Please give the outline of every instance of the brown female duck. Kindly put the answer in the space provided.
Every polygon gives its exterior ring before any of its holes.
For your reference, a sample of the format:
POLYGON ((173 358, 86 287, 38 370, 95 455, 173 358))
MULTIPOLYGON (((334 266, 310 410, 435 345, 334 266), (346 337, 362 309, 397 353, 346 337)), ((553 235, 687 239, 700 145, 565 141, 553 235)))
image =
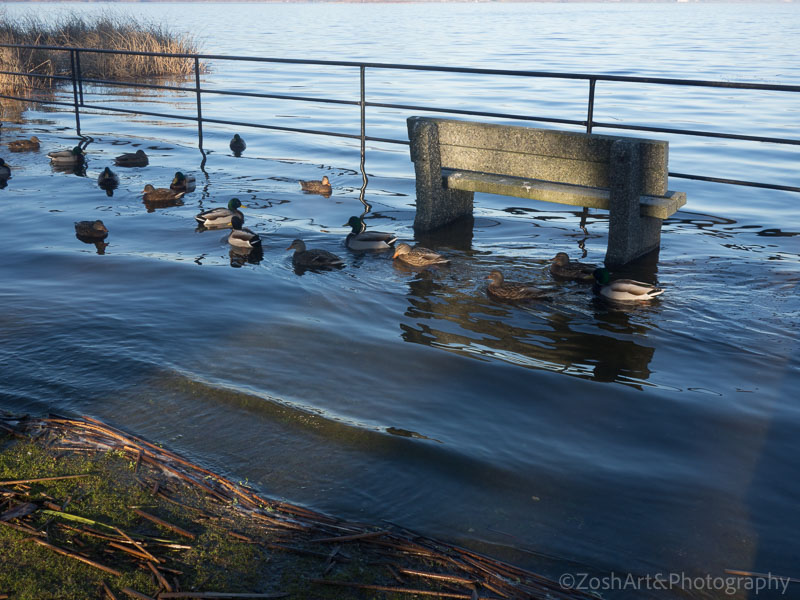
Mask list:
POLYGON ((497 300, 506 301, 524 301, 548 298, 548 292, 535 287, 517 283, 506 283, 502 274, 499 270, 492 270, 487 277, 491 282, 486 290, 489 296, 497 300))
POLYGON ((286 250, 296 250, 292 257, 293 267, 302 269, 306 268, 313 269, 343 267, 345 262, 342 259, 332 253, 322 249, 306 249, 305 243, 299 239, 295 239, 286 250))
POLYGON ((330 195, 332 190, 331 185, 327 176, 323 176, 321 180, 300 180, 299 182, 303 191, 311 192, 326 195, 330 195))
POLYGON ((570 260, 569 256, 563 252, 559 252, 551 259, 550 272, 552 276, 559 279, 570 280, 585 282, 594 282, 594 271, 597 265, 593 265, 570 260))
POLYGON ((117 166, 130 167, 143 167, 149 165, 149 158, 143 150, 139 149, 134 153, 124 153, 114 159, 117 166))
POLYGON ((450 261, 439 254, 429 249, 419 246, 412 247, 405 243, 401 243, 396 246, 392 259, 397 259, 408 266, 415 267, 423 267, 448 264, 450 261))
POLYGON ((76 237, 91 240, 101 240, 107 237, 109 231, 101 220, 96 220, 94 221, 84 221, 76 222, 75 225, 76 237))
POLYGON ((25 139, 10 141, 8 144, 9 151, 14 152, 34 151, 38 151, 40 147, 40 141, 37 136, 33 136, 29 139, 25 139))

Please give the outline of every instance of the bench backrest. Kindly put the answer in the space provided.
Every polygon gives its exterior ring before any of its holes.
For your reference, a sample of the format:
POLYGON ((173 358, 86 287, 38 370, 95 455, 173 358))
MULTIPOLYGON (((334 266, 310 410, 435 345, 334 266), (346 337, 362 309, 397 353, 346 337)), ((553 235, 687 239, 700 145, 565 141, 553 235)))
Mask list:
POLYGON ((491 173, 602 188, 609 188, 609 165, 612 143, 625 138, 640 145, 642 188, 643 195, 664 196, 667 192, 668 166, 668 142, 630 137, 567 132, 538 128, 421 117, 412 117, 408 119, 409 139, 417 123, 425 121, 435 123, 438 130, 441 164, 443 168, 491 173))

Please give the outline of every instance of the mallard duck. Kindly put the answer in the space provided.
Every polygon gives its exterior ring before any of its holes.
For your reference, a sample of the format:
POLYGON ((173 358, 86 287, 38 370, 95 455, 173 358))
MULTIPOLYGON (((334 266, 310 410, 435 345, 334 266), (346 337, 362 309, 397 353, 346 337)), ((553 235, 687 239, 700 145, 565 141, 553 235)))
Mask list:
POLYGON ((495 299, 505 301, 523 301, 547 298, 549 294, 548 291, 524 284, 504 282, 503 274, 498 270, 493 270, 487 277, 491 282, 487 288, 487 292, 489 296, 495 299))
POLYGON ((616 302, 646 302, 663 293, 663 289, 658 288, 651 284, 628 279, 622 279, 610 280, 610 272, 605 268, 599 268, 594 271, 595 284, 593 288, 595 293, 605 299, 616 302))
POLYGON ((60 166, 68 166, 79 165, 83 163, 85 159, 85 154, 83 150, 80 146, 76 146, 71 150, 64 150, 51 152, 47 155, 50 159, 52 164, 60 166))
POLYGON ((0 159, 0 180, 5 180, 9 178, 11 173, 10 168, 1 157, 0 159))
POLYGON ((194 190, 196 185, 196 181, 194 175, 185 175, 181 172, 176 172, 174 177, 170 185, 171 190, 182 192, 190 192, 194 190))
POLYGON ((16 140, 8 142, 8 149, 13 152, 36 151, 40 149, 40 141, 37 136, 33 136, 29 139, 16 140))
POLYGON ((594 277, 593 273, 597 266, 570 260, 569 256, 563 252, 559 252, 551 259, 550 272, 555 278, 585 282, 590 282, 594 281, 594 277))
POLYGON ((311 180, 307 181, 301 180, 299 182, 301 186, 302 190, 320 194, 331 194, 331 186, 327 176, 323 176, 321 180, 311 180))
POLYGON ((215 208, 202 212, 195 216, 195 219, 205 227, 209 228, 220 227, 227 227, 231 225, 231 219, 235 216, 240 217, 244 223, 244 214, 237 209, 244 206, 238 198, 232 198, 228 203, 227 208, 215 208))
POLYGON ((260 237, 254 232, 249 229, 243 227, 243 219, 238 216, 231 217, 231 226, 233 230, 228 237, 228 242, 233 246, 244 248, 249 248, 260 247, 261 243, 260 237))
POLYGON ((397 259, 406 264, 413 267, 421 267, 448 264, 450 261, 439 254, 429 249, 418 246, 412 247, 405 243, 402 243, 396 246, 392 259, 397 259))
POLYGON ((119 178, 109 167, 105 167, 103 171, 99 175, 97 179, 98 186, 102 188, 116 188, 119 184, 119 178))
POLYGON ((232 152, 238 157, 246 148, 246 142, 241 138, 239 134, 234 134, 234 135, 230 142, 229 146, 232 152))
POLYGON ((146 184, 143 190, 143 201, 151 203, 162 203, 175 202, 179 200, 184 196, 185 192, 176 192, 170 189, 164 188, 155 188, 150 184, 146 184))
POLYGON ((394 234, 376 231, 366 231, 366 225, 360 217, 352 216, 344 226, 350 226, 353 230, 346 236, 345 245, 352 250, 375 250, 382 251, 391 249, 397 238, 394 234))
POLYGON ((295 250, 292 259, 294 268, 327 268, 340 267, 344 265, 344 261, 340 258, 332 253, 322 249, 306 249, 305 243, 299 239, 295 239, 286 250, 295 250))
POLYGON ((139 149, 134 153, 124 153, 114 159, 117 166, 130 167, 143 167, 149 165, 149 158, 143 150, 139 149))
POLYGON ((75 223, 75 228, 76 234, 79 238, 83 238, 91 240, 101 240, 107 237, 109 231, 101 220, 96 220, 94 221, 81 221, 75 223))

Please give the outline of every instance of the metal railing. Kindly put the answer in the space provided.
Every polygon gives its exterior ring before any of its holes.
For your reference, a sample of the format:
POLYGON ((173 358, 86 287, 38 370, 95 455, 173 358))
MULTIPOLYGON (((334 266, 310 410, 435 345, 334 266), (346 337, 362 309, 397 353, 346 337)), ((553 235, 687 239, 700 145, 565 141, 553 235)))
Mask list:
MULTIPOLYGON (((587 133, 603 128, 800 146, 800 139, 747 135, 709 131, 594 121, 595 93, 598 82, 613 82, 796 93, 800 92, 800 85, 789 85, 610 75, 416 65, 369 62, 294 59, 201 54, 159 53, 68 47, 0 44, 1 47, 70 53, 70 75, 49 75, 4 71, 0 74, 23 77, 39 77, 71 84, 73 103, 1 94, 0 98, 73 107, 77 131, 80 137, 80 112, 82 108, 197 122, 199 147, 203 149, 203 124, 208 123, 355 139, 360 139, 362 174, 366 141, 408 145, 409 141, 366 135, 366 108, 379 108, 548 123, 583 127, 587 133), (577 120, 541 116, 366 101, 366 69, 393 70, 506 76, 584 81, 588 83, 586 120, 577 120), (231 61, 358 68, 360 83, 360 99, 354 100, 234 91, 201 87, 201 61, 231 61), (202 98, 204 94, 360 106, 360 134, 321 130, 203 117, 202 98), (188 59, 193 61, 194 87, 189 87, 89 78, 82 76, 80 56, 87 53, 146 56, 164 58, 188 59), (194 93, 197 107, 193 116, 108 106, 84 101, 84 84, 107 85, 194 93)), ((683 173, 669 172, 671 177, 795 192, 800 192, 800 187, 683 173)))

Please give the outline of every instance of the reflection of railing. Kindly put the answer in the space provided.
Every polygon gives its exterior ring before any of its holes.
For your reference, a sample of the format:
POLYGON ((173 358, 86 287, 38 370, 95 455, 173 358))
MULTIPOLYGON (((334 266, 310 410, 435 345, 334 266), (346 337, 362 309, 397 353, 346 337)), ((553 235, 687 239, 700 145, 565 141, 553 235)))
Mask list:
MULTIPOLYGON (((177 54, 66 47, 0 44, 1 47, 70 53, 70 75, 49 75, 1 71, 0 74, 23 77, 39 77, 72 84, 73 103, 0 94, 2 98, 73 107, 77 129, 80 136, 80 109, 84 108, 193 121, 197 122, 200 149, 203 142, 203 123, 209 123, 357 139, 361 141, 361 155, 363 164, 366 141, 408 145, 408 141, 366 135, 366 107, 409 111, 486 117, 511 120, 531 121, 584 127, 587 133, 599 128, 616 129, 789 145, 800 145, 800 139, 756 136, 708 131, 600 122, 593 120, 597 82, 624 82, 629 83, 798 93, 800 89, 798 85, 722 82, 698 80, 493 69, 394 64, 382 63, 271 58, 197 54, 177 54), (365 75, 367 69, 439 72, 588 81, 587 117, 584 121, 538 116, 367 101, 365 75), (360 78, 360 99, 352 100, 247 92, 202 88, 200 84, 200 60, 232 61, 346 67, 358 68, 360 78), (360 134, 309 129, 202 117, 202 97, 203 93, 243 97, 360 106, 360 134), (190 59, 194 61, 195 86, 189 87, 126 82, 82 77, 80 59, 82 53, 95 53, 190 59), (194 93, 196 97, 196 114, 192 116, 114 107, 84 102, 83 84, 99 84, 194 93)), ((798 192, 800 187, 669 172, 671 177, 798 192)))

